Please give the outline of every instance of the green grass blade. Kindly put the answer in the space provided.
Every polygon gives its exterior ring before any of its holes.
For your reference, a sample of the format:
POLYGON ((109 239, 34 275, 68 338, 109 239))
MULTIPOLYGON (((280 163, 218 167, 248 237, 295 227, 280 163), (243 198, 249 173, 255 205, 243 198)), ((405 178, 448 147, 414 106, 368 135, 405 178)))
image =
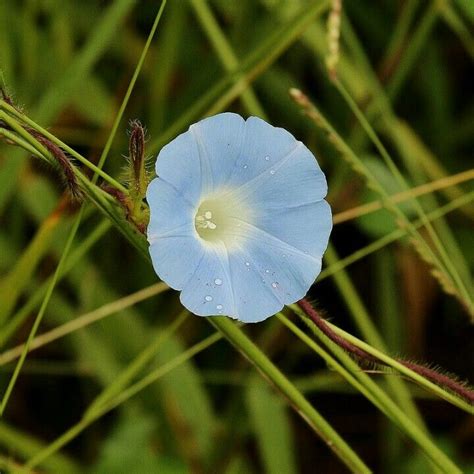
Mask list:
MULTIPOLYGON (((202 26, 216 51, 218 56, 225 68, 227 72, 232 72, 238 69, 239 63, 232 48, 226 38, 207 3, 206 0, 190 0, 193 7, 202 26)), ((266 120, 266 115, 253 90, 250 87, 243 91, 241 97, 243 104, 249 113, 260 117, 266 120)))
POLYGON ((56 80, 52 82, 48 90, 43 93, 40 100, 31 114, 40 122, 50 122, 62 109, 80 84, 88 79, 88 75, 98 59, 104 52, 119 29, 119 26, 126 16, 137 3, 137 0, 117 0, 112 3, 101 16, 98 23, 95 24, 91 34, 86 44, 82 50, 68 67, 56 80))
POLYGON ((286 474, 293 474, 297 473, 296 461, 293 454, 294 448, 291 434, 291 430, 285 406, 280 398, 275 395, 261 379, 253 379, 248 386, 246 395, 247 405, 257 440, 262 461, 265 468, 265 472, 269 474, 279 474, 283 472, 286 474))
POLYGON ((326 443, 329 447, 352 472, 371 472, 359 457, 334 430, 328 423, 285 376, 265 355, 258 347, 254 345, 234 323, 225 317, 214 317, 209 320, 236 348, 249 362, 257 368, 265 378, 269 379, 274 386, 289 400, 291 404, 309 425, 326 443))

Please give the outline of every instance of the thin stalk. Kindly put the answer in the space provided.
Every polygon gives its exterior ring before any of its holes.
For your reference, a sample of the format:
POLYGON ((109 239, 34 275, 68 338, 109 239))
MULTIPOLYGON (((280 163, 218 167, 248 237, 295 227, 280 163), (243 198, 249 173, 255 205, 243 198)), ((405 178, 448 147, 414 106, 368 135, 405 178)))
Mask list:
MULTIPOLYGON (((51 156, 48 150, 42 145, 16 121, 11 118, 13 116, 33 129, 61 148, 111 185, 125 193, 129 193, 127 189, 117 181, 87 159, 25 115, 20 112, 14 107, 0 99, 0 107, 7 111, 8 115, 0 109, 0 117, 20 135, 23 139, 31 144, 37 151, 35 155, 46 160, 54 166, 56 162, 51 156)), ((81 176, 75 168, 76 176, 81 176)))
MULTIPOLYGON (((434 181, 420 185, 392 195, 388 198, 394 205, 414 198, 456 185, 474 179, 474 168, 460 173, 444 177, 434 181)), ((384 208, 383 201, 373 201, 366 204, 361 205, 338 213, 333 216, 333 223, 338 224, 363 216, 384 208)))
MULTIPOLYGON (((107 317, 170 289, 165 283, 160 282, 155 284, 112 302, 104 305, 92 311, 77 317, 77 318, 42 334, 34 338, 31 342, 29 346, 28 352, 31 352, 71 333, 102 320, 107 317)), ((22 353, 25 348, 25 344, 21 344, 0 354, 0 366, 4 365, 18 358, 22 353)))
MULTIPOLYGON (((336 87, 357 118, 359 122, 381 155, 390 170, 402 187, 407 188, 407 183, 398 169, 384 146, 361 110, 343 84, 337 78, 333 81, 336 87)), ((412 201, 419 216, 423 223, 426 227, 431 238, 440 255, 445 267, 458 287, 459 290, 470 311, 474 313, 474 302, 472 301, 471 294, 448 255, 443 245, 433 227, 426 217, 424 210, 418 200, 412 195, 412 201)))
MULTIPOLYGON (((207 3, 206 0, 191 0, 191 4, 197 15, 198 19, 207 35, 224 67, 227 72, 233 72, 239 68, 239 62, 232 48, 220 26, 207 3)), ((242 102, 249 113, 254 114, 266 120, 266 115, 255 94, 250 85, 248 89, 243 91, 241 97, 242 102)))
POLYGON ((209 320, 241 353, 268 380, 286 397, 297 412, 352 472, 364 473, 371 472, 359 457, 346 443, 286 377, 253 342, 248 339, 242 331, 238 330, 237 326, 226 317, 214 317, 209 320))
POLYGON ((307 316, 297 305, 290 306, 294 311, 310 328, 313 332, 334 354, 339 360, 372 394, 376 398, 378 402, 384 406, 385 412, 403 431, 413 439, 433 463, 443 471, 441 472, 462 474, 462 472, 430 439, 396 403, 368 376, 347 353, 326 336, 307 316))
POLYGON ((444 267, 430 246, 415 228, 400 208, 391 202, 388 194, 365 164, 361 161, 354 151, 338 133, 330 123, 312 102, 298 89, 291 89, 290 93, 295 102, 301 106, 306 114, 316 125, 324 130, 328 135, 328 139, 348 162, 352 165, 354 169, 366 179, 368 183, 381 197, 386 208, 390 211, 398 218, 400 227, 406 227, 411 237, 413 237, 413 243, 415 248, 421 256, 438 270, 435 275, 444 290, 455 295, 458 299, 466 308, 470 312, 474 311, 474 306, 471 301, 469 294, 467 294, 467 300, 464 291, 460 292, 453 283, 451 276, 447 274, 444 267))
MULTIPOLYGON (((8 125, 22 140, 26 141, 30 145, 29 150, 31 150, 31 147, 36 150, 34 155, 39 157, 47 161, 54 166, 55 163, 53 159, 47 149, 40 143, 29 133, 25 129, 19 122, 5 112, 0 109, 0 119, 8 125)), ((0 106, 3 101, 4 100, 0 99, 0 106)), ((12 107, 8 104, 5 104, 9 107, 12 107)), ((21 143, 17 140, 17 144, 21 143)))
POLYGON ((406 49, 387 87, 387 94, 392 102, 395 100, 400 90, 410 71, 414 65, 420 53, 422 47, 428 36, 435 24, 440 12, 438 0, 432 0, 430 4, 418 25, 415 33, 411 36, 406 49))
POLYGON ((29 350, 29 347, 37 331, 46 311, 48 304, 60 275, 80 223, 81 218, 85 208, 86 207, 82 206, 70 232, 64 249, 46 293, 42 304, 31 329, 19 360, 16 366, 2 399, 0 406, 0 417, 3 416, 5 409, 29 350))
POLYGON ((355 337, 336 326, 326 321, 326 323, 332 331, 352 344, 356 346, 387 365, 395 369, 402 374, 426 389, 468 413, 474 414, 474 406, 457 396, 439 386, 408 367, 402 363, 392 358, 381 351, 355 337))
MULTIPOLYGON (((32 312, 38 307, 45 292, 53 277, 52 276, 42 284, 27 301, 24 306, 19 309, 14 315, 10 317, 0 333, 0 347, 4 346, 7 341, 15 332, 32 312)), ((88 251, 111 227, 111 223, 104 220, 86 237, 70 255, 65 264, 63 270, 59 276, 58 282, 77 264, 88 251)))
POLYGON ((291 321, 282 313, 277 313, 277 318, 301 340, 305 344, 322 358, 329 367, 336 372, 371 402, 383 413, 387 415, 384 407, 364 384, 359 381, 341 364, 325 350, 291 321))
MULTIPOLYGON (((4 128, 0 128, 0 135, 4 136, 8 141, 12 142, 21 148, 33 155, 38 156, 37 151, 31 144, 19 137, 19 136, 4 128)), ((43 158, 42 155, 41 158, 43 158)))
POLYGON ((393 31, 393 33, 389 41, 382 61, 381 72, 383 78, 391 73, 393 66, 396 62, 406 41, 408 33, 417 9, 419 5, 419 0, 409 0, 404 3, 401 13, 393 31))
MULTIPOLYGON (((83 203, 75 221, 64 250, 44 299, 41 307, 30 332, 24 348, 0 405, 0 416, 2 416, 11 393, 22 366, 26 358, 30 344, 36 333, 51 297, 60 273, 80 224, 85 207, 83 203)), ((150 44, 156 30, 167 0, 163 0, 160 7, 140 58, 136 67, 125 97, 122 103, 116 118, 110 135, 102 154, 97 168, 99 172, 94 174, 91 185, 94 185, 97 180, 109 151, 118 126, 142 66, 150 44)), ((2 99, 0 105, 7 109, 11 109, 11 112, 15 115, 19 113, 2 99)), ((12 121, 6 113, 0 110, 1 116, 9 126, 12 121)), ((27 140, 19 128, 15 130, 27 140)), ((80 177, 83 174, 78 173, 80 177)), ((40 143, 38 146, 42 147, 40 143)))
POLYGON ((187 319, 189 315, 188 311, 184 310, 172 323, 163 330, 160 329, 157 336, 154 341, 139 354, 135 358, 114 380, 114 381, 97 396, 89 406, 84 415, 85 418, 94 417, 94 414, 100 412, 101 408, 105 405, 125 387, 153 358, 166 340, 170 338, 184 323, 187 319))
POLYGON ((134 384, 123 391, 116 397, 98 410, 94 414, 87 418, 83 418, 75 425, 70 428, 50 444, 41 450, 24 465, 19 472, 24 472, 43 463, 47 458, 59 450, 99 418, 117 407, 149 386, 167 374, 180 365, 204 350, 222 338, 222 334, 214 333, 180 354, 176 357, 155 370, 134 384))
MULTIPOLYGON (((373 242, 350 255, 332 264, 324 269, 320 274, 317 281, 320 281, 334 274, 355 262, 398 240, 406 236, 408 233, 407 229, 399 228, 373 242)), ((460 208, 470 203, 474 200, 474 190, 434 210, 427 214, 428 220, 432 221, 437 219, 456 209, 460 208)), ((424 224, 419 220, 412 223, 417 229, 421 228, 424 224)))
MULTIPOLYGON (((161 4, 141 54, 126 92, 114 121, 112 128, 98 162, 98 168, 101 169, 105 163, 107 157, 110 150, 119 125, 129 101, 132 92, 134 88, 150 46, 155 34, 163 12, 167 2, 167 0, 162 0, 161 4)), ((95 176, 92 181, 95 183, 97 178, 95 176)))

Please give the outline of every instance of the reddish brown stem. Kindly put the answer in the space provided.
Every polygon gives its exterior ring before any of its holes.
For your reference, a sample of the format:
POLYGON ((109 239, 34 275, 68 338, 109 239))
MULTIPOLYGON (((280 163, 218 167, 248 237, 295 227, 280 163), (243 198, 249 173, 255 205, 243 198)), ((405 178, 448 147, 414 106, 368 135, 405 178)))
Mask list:
MULTIPOLYGON (((388 366, 387 364, 361 349, 334 332, 326 322, 306 299, 301 299, 297 304, 321 331, 332 341, 347 352, 358 358, 360 361, 379 364, 379 365, 388 366)), ((426 378, 436 384, 450 390, 469 402, 474 404, 474 391, 465 385, 446 375, 422 365, 411 362, 398 358, 394 359, 411 370, 426 378)))
MULTIPOLYGON (((71 194, 75 199, 79 199, 81 196, 81 191, 74 173, 73 166, 63 150, 39 132, 32 128, 24 125, 23 128, 47 149, 52 154, 62 171, 71 194)), ((11 106, 18 110, 11 98, 1 86, 0 89, 0 94, 3 100, 11 106)), ((0 126, 7 128, 9 127, 0 120, 0 126)))
POLYGON ((405 360, 398 359, 396 360, 404 365, 404 366, 428 379, 438 385, 445 387, 459 395, 468 401, 472 404, 474 403, 474 391, 465 385, 448 376, 428 367, 405 360))
POLYGON ((369 354, 351 343, 338 335, 327 325, 325 321, 306 299, 302 299, 297 303, 305 313, 324 334, 331 340, 346 351, 363 361, 366 361, 372 363, 379 361, 369 354))
POLYGON ((73 166, 63 150, 40 133, 29 127, 25 127, 25 130, 29 133, 49 151, 54 157, 63 172, 67 185, 73 197, 77 199, 81 198, 81 192, 74 171, 73 166))

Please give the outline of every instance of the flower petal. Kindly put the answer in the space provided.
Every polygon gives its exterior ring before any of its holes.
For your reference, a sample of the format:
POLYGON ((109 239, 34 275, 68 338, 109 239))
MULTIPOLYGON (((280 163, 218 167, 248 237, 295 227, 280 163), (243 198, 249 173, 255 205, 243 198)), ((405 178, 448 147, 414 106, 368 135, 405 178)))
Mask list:
POLYGON ((326 250, 330 233, 332 228, 332 215, 330 205, 324 200, 321 201, 288 208, 276 209, 268 210, 258 218, 256 224, 260 229, 295 248, 307 253, 316 258, 320 258, 326 250))
POLYGON ((180 299, 183 305, 192 312, 200 316, 207 316, 223 314, 244 322, 256 322, 265 319, 281 309, 283 305, 278 298, 265 288, 262 277, 254 269, 254 265, 250 263, 250 257, 245 251, 228 253, 220 249, 209 248, 195 273, 181 293, 180 299))
POLYGON ((177 290, 182 290, 190 279, 192 278, 204 255, 204 250, 198 239, 190 235, 175 236, 171 235, 165 237, 161 237, 153 241, 149 249, 154 269, 158 276, 171 287, 177 290))
POLYGON ((206 316, 224 314, 233 317, 236 313, 232 283, 230 277, 226 249, 222 246, 206 246, 204 254, 192 278, 184 288, 181 294, 180 299, 183 305, 193 313, 200 316, 206 316))
POLYGON ((201 170, 201 181, 203 194, 208 194, 222 187, 227 183, 240 156, 245 129, 245 122, 241 116, 233 113, 222 113, 203 120, 191 126, 189 132, 196 143, 199 154, 201 170))
POLYGON ((193 276, 184 287, 181 296, 181 303, 194 313, 203 316, 225 314, 244 322, 256 322, 261 321, 281 310, 284 305, 292 303, 304 297, 310 286, 314 281, 321 268, 321 258, 316 258, 252 226, 244 224, 240 227, 246 240, 244 245, 229 251, 214 247, 206 248, 205 254, 193 276))
POLYGON ((199 263, 204 252, 202 244, 197 237, 194 227, 193 209, 190 205, 176 189, 167 182, 157 178, 150 183, 147 192, 147 200, 150 205, 151 214, 147 234, 150 245, 150 254, 155 271, 161 279, 173 288, 180 290, 193 274, 199 263))
POLYGON ((201 168, 199 154, 196 142, 190 132, 185 132, 161 149, 156 162, 156 172, 158 177, 172 185, 190 203, 197 204, 201 195, 201 168))
POLYGON ((327 195, 327 182, 314 156, 307 147, 293 139, 294 147, 285 155, 248 181, 243 184, 234 191, 230 193, 238 199, 246 199, 254 209, 266 210, 290 208, 320 201, 327 195))
POLYGON ((238 319, 245 322, 259 322, 281 310, 285 304, 290 304, 304 297, 310 286, 314 281, 321 268, 321 259, 316 259, 255 228, 249 228, 244 230, 248 238, 246 245, 239 250, 229 253, 229 263, 235 295, 236 314, 238 319))
POLYGON ((148 186, 146 198, 149 204, 151 213, 147 233, 149 242, 153 243, 157 238, 171 233, 176 234, 182 233, 182 227, 186 228, 186 234, 189 236, 194 229, 193 225, 195 212, 193 207, 183 196, 178 190, 169 183, 160 178, 156 178, 148 186))
POLYGON ((262 321, 282 309, 285 304, 289 304, 303 298, 321 269, 321 258, 316 258, 285 243, 259 229, 244 223, 241 228, 246 240, 244 245, 229 252, 221 246, 206 246, 205 252, 194 274, 185 285, 180 297, 182 304, 192 312, 200 316, 223 314, 244 322, 255 322, 262 321))
POLYGON ((274 127, 257 117, 249 117, 245 123, 245 134, 239 158, 236 162, 228 182, 229 187, 233 188, 238 187, 246 183, 265 172, 293 151, 296 147, 298 143, 294 137, 288 132, 282 128, 274 127))

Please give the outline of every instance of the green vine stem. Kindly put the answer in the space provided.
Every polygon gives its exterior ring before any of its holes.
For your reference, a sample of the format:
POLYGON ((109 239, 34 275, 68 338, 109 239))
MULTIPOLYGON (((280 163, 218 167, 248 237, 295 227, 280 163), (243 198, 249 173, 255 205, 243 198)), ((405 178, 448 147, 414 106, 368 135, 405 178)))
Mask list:
MULTIPOLYGON (((14 107, 6 102, 0 98, 0 119, 4 120, 21 138, 32 146, 38 152, 34 154, 54 165, 55 163, 46 148, 40 143, 29 133, 24 128, 23 123, 43 136, 59 147, 88 168, 107 182, 124 193, 128 193, 128 191, 124 186, 69 146, 25 115, 20 112, 14 107)), ((20 147, 22 142, 18 141, 16 142, 20 147)), ((32 152, 31 148, 26 151, 32 152)))
POLYGON ((315 335, 319 339, 328 347, 346 368, 365 388, 365 390, 370 392, 370 400, 408 435, 413 439, 433 463, 443 472, 461 474, 461 470, 443 453, 412 419, 378 386, 376 382, 371 379, 345 351, 331 340, 314 324, 310 321, 305 313, 298 306, 293 305, 294 312, 305 322, 315 335))
MULTIPOLYGON (((364 361, 371 363, 381 363, 397 370, 402 374, 431 392, 435 394, 461 409, 471 414, 474 413, 474 406, 466 400, 472 400, 473 396, 473 392, 462 384, 458 384, 462 388, 456 393, 460 396, 453 395, 451 385, 447 391, 444 387, 432 382, 416 371, 419 367, 423 368, 423 366, 408 362, 406 366, 404 361, 392 358, 381 351, 353 336, 336 326, 321 318, 319 315, 315 317, 311 312, 317 313, 314 309, 311 311, 308 307, 309 303, 303 300, 296 304, 291 305, 291 309, 297 314, 305 318, 309 317, 318 328, 330 339, 343 349, 364 361), (460 397, 465 393, 465 399, 460 397)), ((448 384, 457 383, 452 378, 448 384)))
POLYGON ((293 384, 268 358, 228 317, 214 317, 209 320, 236 348, 261 374, 285 396, 298 413, 308 424, 325 442, 330 448, 346 465, 352 472, 363 473, 371 472, 359 457, 316 410, 293 384))

